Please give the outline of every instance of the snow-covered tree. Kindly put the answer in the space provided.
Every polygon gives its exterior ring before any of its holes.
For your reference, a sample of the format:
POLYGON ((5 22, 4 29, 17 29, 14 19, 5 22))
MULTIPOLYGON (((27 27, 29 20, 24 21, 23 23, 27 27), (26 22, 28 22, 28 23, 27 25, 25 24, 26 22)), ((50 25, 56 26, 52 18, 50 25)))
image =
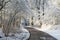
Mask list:
MULTIPOLYGON (((9 36, 7 35, 12 31, 10 30, 15 30, 14 27, 15 23, 17 19, 15 18, 17 17, 21 17, 22 14, 23 17, 27 17, 25 16, 28 15, 28 18, 31 14, 29 13, 33 13, 32 12, 29 6, 27 1, 25 0, 10 0, 10 2, 9 2, 6 0, 7 2, 4 1, 4 0, 3 1, 5 2, 3 3, 8 3, 3 5, 4 6, 5 16, 4 15, 5 19, 4 21, 3 25, 4 23, 3 30, 4 34, 5 32, 5 36, 9 36), (5 20, 6 20, 6 21, 5 22, 5 20)), ((0 4, 1 8, 0 8, 2 11, 2 6, 0 4)), ((19 18, 20 19, 19 21, 19 23, 21 19, 19 18)), ((1 2, 1 1, 0 0, 0 2, 1 2)))

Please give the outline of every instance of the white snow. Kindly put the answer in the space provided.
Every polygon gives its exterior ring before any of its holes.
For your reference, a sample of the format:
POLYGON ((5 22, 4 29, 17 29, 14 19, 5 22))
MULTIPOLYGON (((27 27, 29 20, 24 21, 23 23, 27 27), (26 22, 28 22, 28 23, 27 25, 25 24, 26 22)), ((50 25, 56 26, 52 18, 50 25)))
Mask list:
POLYGON ((0 36, 2 36, 2 38, 0 38, 0 40, 27 40, 30 36, 30 35, 29 31, 23 28, 22 27, 22 32, 21 33, 17 33, 13 35, 15 36, 11 36, 7 37, 3 36, 3 33, 1 27, 0 29, 0 36))
POLYGON ((60 40, 60 30, 45 30, 47 31, 43 31, 49 34, 59 40, 60 40))
POLYGON ((2 32, 2 28, 0 28, 0 36, 3 37, 4 37, 4 33, 2 32))
POLYGON ((19 34, 16 33, 15 36, 16 37, 22 40, 27 40, 29 38, 30 34, 26 29, 22 29, 24 30, 19 34))

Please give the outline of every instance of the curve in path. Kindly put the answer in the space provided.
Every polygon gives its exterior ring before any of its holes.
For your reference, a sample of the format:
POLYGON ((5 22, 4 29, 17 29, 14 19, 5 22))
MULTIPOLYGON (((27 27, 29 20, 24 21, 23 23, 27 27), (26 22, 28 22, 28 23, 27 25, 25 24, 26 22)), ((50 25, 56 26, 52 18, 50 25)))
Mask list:
POLYGON ((37 30, 33 28, 28 27, 24 27, 30 32, 30 36, 29 40, 58 40, 47 33, 40 31, 37 30))

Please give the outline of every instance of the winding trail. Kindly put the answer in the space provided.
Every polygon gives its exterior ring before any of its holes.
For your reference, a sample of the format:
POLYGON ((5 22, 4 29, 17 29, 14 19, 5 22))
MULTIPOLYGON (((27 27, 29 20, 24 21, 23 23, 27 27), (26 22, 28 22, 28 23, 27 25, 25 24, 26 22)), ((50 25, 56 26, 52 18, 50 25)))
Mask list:
POLYGON ((58 40, 47 33, 37 30, 33 28, 28 27, 24 27, 30 32, 30 36, 29 40, 58 40))

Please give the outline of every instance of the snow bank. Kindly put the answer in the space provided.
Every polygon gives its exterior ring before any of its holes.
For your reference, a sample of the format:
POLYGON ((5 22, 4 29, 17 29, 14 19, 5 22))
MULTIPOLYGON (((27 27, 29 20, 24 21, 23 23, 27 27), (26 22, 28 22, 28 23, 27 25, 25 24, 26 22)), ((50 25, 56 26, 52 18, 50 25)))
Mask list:
POLYGON ((2 28, 0 28, 0 36, 3 37, 4 37, 4 33, 2 32, 2 28))
POLYGON ((60 25, 55 25, 51 27, 51 30, 60 30, 60 25))
POLYGON ((49 29, 53 26, 49 24, 48 25, 44 24, 43 24, 40 29, 43 30, 51 30, 49 29))
POLYGON ((60 40, 60 30, 45 30, 47 31, 43 31, 49 34, 59 40, 60 40))
MULTIPOLYGON (((3 34, 1 27, 0 30, 0 36, 2 36, 4 37, 0 38, 0 40, 27 40, 30 36, 30 35, 29 31, 23 28, 21 33, 15 33, 14 36, 10 36, 8 37, 3 36, 3 34)), ((12 34, 12 33, 11 32, 11 34, 12 34)))

